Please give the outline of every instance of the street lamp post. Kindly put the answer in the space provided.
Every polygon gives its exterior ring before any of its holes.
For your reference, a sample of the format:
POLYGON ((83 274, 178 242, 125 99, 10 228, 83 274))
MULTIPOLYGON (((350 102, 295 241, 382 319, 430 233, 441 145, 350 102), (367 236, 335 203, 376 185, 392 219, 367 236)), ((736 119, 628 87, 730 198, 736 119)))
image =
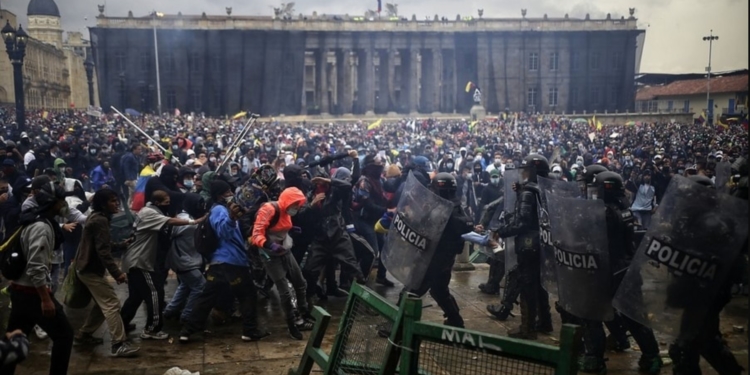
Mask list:
POLYGON ((162 112, 162 105, 161 90, 160 79, 159 56, 158 48, 157 31, 156 25, 157 21, 157 18, 160 18, 164 16, 164 14, 159 12, 153 11, 153 32, 154 44, 155 64, 157 96, 157 105, 158 115, 161 116, 162 112))
POLYGON ((711 66, 712 46, 712 42, 719 39, 719 37, 713 35, 712 30, 710 30, 710 36, 703 36, 703 41, 709 41, 709 54, 708 65, 706 69, 707 73, 707 85, 706 100, 708 121, 709 125, 713 123, 713 107, 710 103, 710 88, 711 66))
POLYGON ((91 54, 88 54, 86 61, 84 63, 86 74, 88 86, 89 101, 89 105, 93 107, 95 105, 94 96, 93 75, 94 63, 92 59, 91 54))
POLYGON ((16 120, 18 132, 25 131, 25 99, 23 85, 23 74, 22 70, 28 38, 27 34, 19 24, 19 30, 15 30, 10 24, 8 20, 5 27, 0 31, 6 44, 6 49, 10 60, 13 66, 15 99, 16 109, 16 120))

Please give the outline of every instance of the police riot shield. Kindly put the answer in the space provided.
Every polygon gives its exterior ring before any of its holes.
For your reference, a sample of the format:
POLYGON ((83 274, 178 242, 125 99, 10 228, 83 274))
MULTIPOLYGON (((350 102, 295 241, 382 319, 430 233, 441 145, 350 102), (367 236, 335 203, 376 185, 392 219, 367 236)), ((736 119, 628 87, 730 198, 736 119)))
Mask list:
MULTIPOLYGON (((566 197, 548 193, 546 196, 549 213, 550 233, 553 240, 553 258, 542 259, 542 264, 550 264, 554 266, 557 279, 558 302, 565 311, 580 318, 598 321, 607 321, 613 319, 611 276, 609 260, 605 206, 602 200, 586 200, 566 197)), ((549 253, 543 253, 542 257, 548 257, 549 253)))
POLYGON ((701 329, 708 310, 727 277, 730 269, 747 238, 748 212, 747 202, 698 184, 680 176, 674 176, 671 181, 634 258, 617 291, 613 303, 615 308, 629 317, 653 329, 671 337, 691 338, 701 329))
MULTIPOLYGON (((515 219, 515 214, 517 195, 512 186, 520 181, 520 170, 516 169, 510 170, 506 169, 503 176, 504 182, 504 205, 503 214, 499 218, 501 225, 515 219)), ((518 264, 515 246, 515 237, 511 237, 503 239, 505 246, 505 260, 506 270, 509 271, 515 268, 518 264)))
POLYGON ((438 196, 425 187, 410 173, 406 180, 402 195, 398 203, 397 210, 389 230, 381 258, 390 273, 410 290, 419 288, 421 284, 444 229, 449 219, 453 209, 453 203, 438 196))
POLYGON ((722 161, 717 163, 715 167, 715 185, 716 189, 720 192, 726 193, 730 190, 727 185, 731 177, 731 163, 722 161))
POLYGON ((543 288, 550 294, 557 296, 557 286, 558 278, 556 274, 557 268, 555 261, 555 249, 553 243, 555 239, 552 234, 547 196, 551 194, 555 194, 561 197, 574 198, 580 196, 580 190, 577 183, 551 179, 542 177, 537 177, 537 183, 540 193, 540 200, 538 203, 538 214, 540 225, 540 242, 541 246, 540 267, 541 276, 543 288))

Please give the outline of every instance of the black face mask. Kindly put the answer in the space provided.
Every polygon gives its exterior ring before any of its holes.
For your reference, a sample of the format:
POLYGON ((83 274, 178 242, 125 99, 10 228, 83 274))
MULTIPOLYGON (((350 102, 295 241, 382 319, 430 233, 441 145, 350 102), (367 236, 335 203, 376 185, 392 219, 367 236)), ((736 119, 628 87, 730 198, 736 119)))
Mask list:
POLYGON ((157 206, 161 212, 165 215, 169 215, 169 213, 170 205, 157 205, 157 206))

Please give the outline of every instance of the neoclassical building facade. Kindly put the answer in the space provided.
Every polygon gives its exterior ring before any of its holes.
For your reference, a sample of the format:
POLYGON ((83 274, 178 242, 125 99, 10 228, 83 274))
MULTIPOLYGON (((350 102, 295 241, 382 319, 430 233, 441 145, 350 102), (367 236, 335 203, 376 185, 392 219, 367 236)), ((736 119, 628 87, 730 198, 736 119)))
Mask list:
POLYGON ((504 111, 625 111, 634 109, 635 76, 645 36, 632 13, 629 18, 581 19, 562 17, 499 19, 464 17, 417 20, 416 16, 405 18, 367 20, 360 17, 318 15, 286 17, 228 15, 172 15, 119 17, 106 15, 102 5, 96 27, 90 28, 93 52, 101 85, 100 98, 104 107, 111 105, 148 112, 156 111, 160 90, 163 111, 181 110, 214 115, 232 114, 244 109, 265 115, 395 113, 468 113, 473 103, 471 95, 465 92, 466 82, 473 81, 483 89, 483 103, 489 112, 504 111), (157 71, 161 87, 157 87, 157 71))
MULTIPOLYGON (((23 80, 26 109, 42 109, 86 108, 89 104, 88 85, 84 63, 90 50, 90 43, 82 38, 82 34, 77 32, 68 33, 68 38, 64 41, 59 10, 54 0, 31 0, 27 9, 28 23, 23 26, 30 37, 27 45, 23 68, 23 80)), ((15 96, 12 65, 4 52, 4 46, 0 46, 3 50, 0 59, 0 103, 10 104, 15 102, 15 96)), ((9 22, 17 30, 20 23, 17 16, 9 11, 0 9, 0 22, 4 23, 9 22)), ((99 102, 95 96, 95 104, 99 102)))

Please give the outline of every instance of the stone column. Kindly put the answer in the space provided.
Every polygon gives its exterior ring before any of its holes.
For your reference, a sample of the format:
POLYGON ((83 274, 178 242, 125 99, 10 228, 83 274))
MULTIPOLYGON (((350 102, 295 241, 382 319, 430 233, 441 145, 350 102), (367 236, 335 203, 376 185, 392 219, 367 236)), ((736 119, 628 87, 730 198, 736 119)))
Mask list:
POLYGON ((336 103, 340 112, 335 113, 340 115, 346 111, 343 106, 344 91, 343 88, 343 78, 345 70, 344 66, 345 62, 344 54, 345 55, 344 50, 340 49, 335 49, 335 68, 336 74, 335 78, 336 94, 336 103))
MULTIPOLYGON (((418 49, 407 50, 408 56, 407 66, 405 71, 408 75, 405 80, 407 82, 406 99, 408 102, 408 107, 410 114, 417 114, 418 102, 419 84, 418 73, 419 51, 418 49)), ((403 66, 403 59, 402 64, 403 66)))
POLYGON ((317 52, 316 61, 316 69, 317 73, 316 82, 317 87, 316 88, 321 115, 325 114, 329 114, 328 82, 327 75, 327 49, 321 49, 317 52))
POLYGON ((388 65, 387 63, 388 71, 388 98, 389 106, 388 111, 392 112, 396 111, 398 107, 398 103, 396 103, 395 94, 395 81, 396 57, 397 51, 394 49, 389 49, 388 52, 388 65))
POLYGON ((389 105, 389 67, 389 55, 387 50, 380 49, 376 51, 379 57, 378 74, 379 79, 378 84, 378 95, 376 108, 380 111, 387 112, 389 105))
POLYGON ((436 84, 433 61, 434 55, 432 50, 421 50, 421 73, 420 80, 421 84, 420 95, 420 102, 419 109, 421 113, 430 113, 434 111, 434 96, 436 84))
POLYGON ((373 61, 374 49, 368 48, 370 49, 365 49, 360 52, 359 68, 360 70, 360 83, 363 83, 359 86, 358 93, 359 97, 366 115, 374 115, 374 68, 373 61))
POLYGON ((433 49, 433 62, 434 69, 433 74, 434 72, 435 87, 433 99, 433 111, 442 112, 442 101, 443 79, 443 74, 442 69, 443 65, 442 56, 442 49, 433 49))

